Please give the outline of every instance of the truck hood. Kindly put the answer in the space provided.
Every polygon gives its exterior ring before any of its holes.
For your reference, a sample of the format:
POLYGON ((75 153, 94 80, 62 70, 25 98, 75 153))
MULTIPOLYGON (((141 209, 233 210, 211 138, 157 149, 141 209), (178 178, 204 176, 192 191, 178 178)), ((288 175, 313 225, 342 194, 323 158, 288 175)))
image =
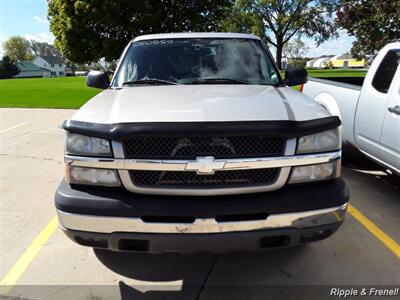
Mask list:
POLYGON ((125 87, 121 89, 110 89, 103 91, 89 101, 73 116, 72 120, 107 124, 137 122, 186 122, 219 121, 258 121, 281 120, 293 120, 300 121, 328 117, 329 113, 321 106, 309 98, 291 88, 284 87, 278 88, 270 86, 256 85, 173 85, 169 86, 147 86, 125 87))

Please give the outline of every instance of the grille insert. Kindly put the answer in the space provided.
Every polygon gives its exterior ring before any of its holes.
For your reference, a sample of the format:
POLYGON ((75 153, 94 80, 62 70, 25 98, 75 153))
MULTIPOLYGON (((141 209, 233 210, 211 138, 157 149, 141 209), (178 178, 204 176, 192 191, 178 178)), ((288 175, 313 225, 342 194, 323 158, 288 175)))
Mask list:
POLYGON ((195 172, 181 171, 130 171, 130 176, 133 183, 137 186, 151 188, 166 188, 170 187, 189 188, 213 188, 236 187, 241 187, 261 185, 269 185, 275 183, 279 174, 279 168, 271 168, 269 169, 260 169, 225 171, 218 171, 211 175, 199 175, 195 172))
POLYGON ((126 158, 131 158, 170 159, 195 159, 199 156, 212 156, 216 158, 244 158, 267 157, 283 155, 285 146, 285 139, 281 137, 251 136, 232 136, 228 137, 136 137, 125 140, 123 144, 126 158))

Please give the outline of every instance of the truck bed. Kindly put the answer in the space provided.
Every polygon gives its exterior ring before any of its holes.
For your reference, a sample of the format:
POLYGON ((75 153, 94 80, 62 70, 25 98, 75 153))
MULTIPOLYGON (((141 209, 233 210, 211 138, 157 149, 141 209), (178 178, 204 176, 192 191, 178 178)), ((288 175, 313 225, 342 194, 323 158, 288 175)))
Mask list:
POLYGON ((356 90, 360 90, 363 84, 365 77, 312 77, 314 78, 310 78, 310 80, 332 85, 339 86, 356 90))

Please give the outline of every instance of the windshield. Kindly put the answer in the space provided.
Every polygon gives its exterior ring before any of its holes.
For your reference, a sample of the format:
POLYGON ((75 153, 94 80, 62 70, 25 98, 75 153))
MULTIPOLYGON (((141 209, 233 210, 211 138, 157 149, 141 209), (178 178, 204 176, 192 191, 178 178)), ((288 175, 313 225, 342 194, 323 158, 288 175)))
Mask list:
POLYGON ((134 42, 129 48, 113 81, 113 86, 120 86, 132 84, 205 84, 209 83, 234 84, 250 84, 275 85, 280 83, 280 78, 274 65, 260 41, 249 39, 199 39, 191 38, 189 39, 159 39, 134 42))

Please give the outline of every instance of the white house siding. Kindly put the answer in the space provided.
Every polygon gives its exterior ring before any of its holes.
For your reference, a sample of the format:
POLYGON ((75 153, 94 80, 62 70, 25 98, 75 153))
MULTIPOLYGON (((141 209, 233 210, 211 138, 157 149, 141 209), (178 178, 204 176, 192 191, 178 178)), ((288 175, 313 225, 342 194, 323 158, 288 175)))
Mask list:
POLYGON ((14 78, 23 78, 38 77, 42 77, 42 71, 21 71, 21 72, 14 76, 14 78))
POLYGON ((306 68, 312 68, 313 67, 316 60, 311 60, 306 63, 306 68))
POLYGON ((43 70, 42 73, 43 71, 43 75, 44 79, 46 77, 51 77, 51 72, 49 71, 43 70))
POLYGON ((50 75, 52 77, 60 77, 65 76, 65 64, 51 64, 38 55, 33 61, 33 63, 41 68, 43 68, 48 70, 51 72, 50 75))
POLYGON ((324 58, 320 58, 312 60, 307 62, 306 67, 307 68, 311 68, 322 69, 326 67, 329 63, 331 59, 332 58, 326 57, 324 58))

